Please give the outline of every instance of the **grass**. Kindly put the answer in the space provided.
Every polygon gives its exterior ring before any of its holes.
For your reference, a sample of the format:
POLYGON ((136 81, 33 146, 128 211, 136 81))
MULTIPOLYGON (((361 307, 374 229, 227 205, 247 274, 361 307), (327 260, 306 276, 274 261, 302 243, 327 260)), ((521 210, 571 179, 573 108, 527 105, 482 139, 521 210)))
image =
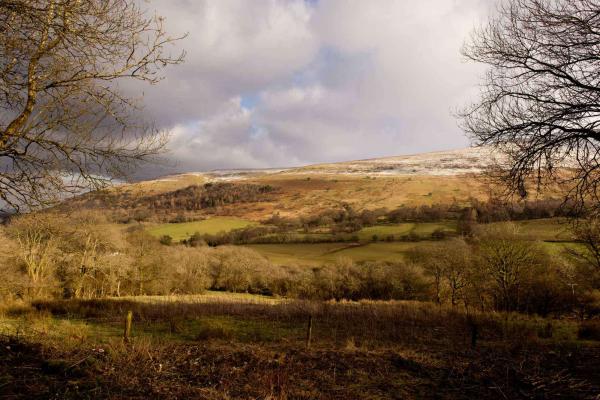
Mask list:
POLYGON ((566 220, 558 218, 553 218, 551 219, 540 219, 514 222, 519 226, 521 234, 530 236, 538 240, 547 241, 573 241, 573 235, 570 231, 570 226, 566 220))
MULTIPOLYGON (((246 246, 257 251, 275 264, 299 264, 314 265, 333 262, 340 258, 350 258, 356 262, 369 261, 401 261, 407 251, 419 246, 419 242, 383 242, 390 234, 396 239, 411 235, 427 240, 437 230, 448 232, 456 232, 456 221, 442 221, 440 222, 414 223, 403 223, 365 227, 356 234, 361 244, 335 242, 325 243, 254 244, 246 246), (376 234, 380 242, 370 242, 376 234)), ((568 230, 569 226, 559 219, 540 219, 516 222, 522 235, 538 240, 553 254, 557 254, 568 248, 578 247, 572 242, 572 236, 568 230)), ((214 217, 206 220, 187 223, 165 224, 150 228, 148 232, 157 237, 169 234, 176 242, 184 239, 196 232, 211 234, 228 231, 253 225, 252 221, 231 217, 214 217)), ((319 234, 296 234, 300 239, 304 236, 314 238, 318 236, 327 239, 332 236, 327 233, 319 234)))
MULTIPOLYGON (((441 230, 447 232, 456 232, 457 225, 456 221, 444 221, 425 223, 404 223, 389 225, 378 225, 364 228, 357 233, 358 239, 363 243, 345 243, 339 242, 323 243, 255 244, 246 246, 257 251, 275 264, 301 264, 314 265, 333 262, 339 258, 350 258, 356 262, 367 261, 396 261, 403 260, 404 254, 409 250, 419 246, 423 242, 389 242, 381 241, 392 235, 397 239, 405 236, 412 235, 422 239, 429 239, 435 230, 441 230), (377 235, 379 242, 371 242, 373 235, 377 235)), ((520 234, 528 238, 541 241, 543 247, 553 254, 561 254, 565 249, 582 248, 579 244, 572 242, 573 238, 568 230, 569 226, 559 219, 541 219, 515 222, 520 228, 520 234)), ((328 239, 330 234, 309 234, 305 236, 321 236, 328 239)))
POLYGON ((222 232, 228 232, 235 229, 245 228, 256 223, 241 218, 229 217, 214 217, 205 220, 182 223, 172 223, 159 225, 148 229, 149 233, 156 237, 160 237, 166 235, 171 236, 173 240, 178 241, 189 238, 192 235, 197 232, 201 234, 216 234, 222 232))
POLYGON ((317 265, 326 262, 333 262, 340 258, 350 258, 356 262, 363 261, 398 261, 403 259, 404 253, 418 245, 417 243, 407 242, 379 242, 375 243, 369 243, 360 245, 348 243, 327 243, 305 244, 262 244, 248 245, 247 247, 251 248, 258 252, 276 264, 302 264, 317 265))
POLYGON ((397 237, 398 236, 408 235, 412 231, 414 230, 416 224, 412 223, 400 223, 402 224, 386 225, 379 225, 368 227, 362 229, 358 232, 358 236, 360 240, 371 240, 374 235, 377 235, 379 239, 383 239, 388 236, 392 235, 397 237))
POLYGON ((201 294, 189 295, 164 295, 142 296, 128 296, 119 298, 119 299, 151 304, 172 303, 204 303, 208 302, 239 303, 262 304, 260 303, 271 304, 281 303, 283 299, 276 299, 272 297, 257 294, 224 292, 220 291, 207 291, 201 294))
POLYGON ((566 320, 551 320, 514 314, 472 313, 468 317, 462 310, 411 301, 377 302, 314 302, 292 301, 273 304, 223 301, 228 295, 209 293, 205 302, 187 297, 166 301, 162 298, 42 301, 8 314, 0 321, 23 326, 19 337, 9 333, 0 336, 0 395, 9 398, 195 398, 218 399, 243 398, 287 399, 396 398, 490 399, 505 398, 592 398, 600 389, 600 349, 595 342, 577 340, 577 323, 566 320), (133 337, 125 344, 121 338, 123 315, 128 309, 134 312, 133 337), (305 347, 308 315, 312 317, 312 339, 310 348, 305 347), (477 347, 471 347, 472 324, 478 327, 477 347))
POLYGON ((456 221, 447 221, 443 222, 438 222, 418 223, 413 230, 412 233, 420 237, 428 237, 437 230, 448 232, 456 232, 457 226, 456 221))

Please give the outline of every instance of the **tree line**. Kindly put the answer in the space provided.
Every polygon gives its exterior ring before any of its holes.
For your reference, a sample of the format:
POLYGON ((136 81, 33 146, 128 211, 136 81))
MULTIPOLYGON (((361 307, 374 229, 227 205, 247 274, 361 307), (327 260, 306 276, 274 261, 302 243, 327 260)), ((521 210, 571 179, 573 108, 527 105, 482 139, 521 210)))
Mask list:
MULTIPOLYGON (((275 265, 253 250, 239 246, 199 247, 165 246, 138 226, 124 227, 108 223, 104 215, 90 212, 78 212, 68 218, 48 213, 16 217, 2 231, 0 271, 3 298, 99 298, 111 296, 171 294, 197 294, 207 290, 242 292, 310 299, 337 299, 422 300, 459 307, 532 313, 544 315, 572 313, 587 316, 600 312, 596 298, 600 283, 600 264, 594 257, 594 247, 586 245, 585 249, 550 254, 541 244, 523 237, 512 223, 477 226, 472 236, 419 245, 395 262, 370 262, 358 263, 342 258, 333 263, 307 266, 294 263, 275 265)), ((588 224, 579 228, 595 247, 600 243, 598 224, 588 224)))

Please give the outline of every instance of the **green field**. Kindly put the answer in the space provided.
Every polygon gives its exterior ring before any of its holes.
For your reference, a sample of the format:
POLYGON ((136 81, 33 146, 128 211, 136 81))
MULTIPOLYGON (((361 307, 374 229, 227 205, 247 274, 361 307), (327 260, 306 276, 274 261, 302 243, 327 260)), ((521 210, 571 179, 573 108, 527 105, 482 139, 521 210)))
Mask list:
MULTIPOLYGON (((404 236, 413 235, 425 239, 431 238, 432 233, 438 230, 450 233, 457 232, 457 221, 442 221, 438 222, 426 222, 406 223, 379 225, 365 227, 356 233, 360 241, 371 241, 376 234, 379 240, 384 240, 390 235, 397 239, 404 236)), ((561 219, 555 218, 553 219, 542 219, 513 222, 518 226, 520 234, 529 238, 544 241, 570 241, 574 238, 569 230, 570 225, 561 219)), ((504 223, 503 222, 489 224, 491 225, 504 223)), ((327 236, 327 234, 319 234, 322 236, 327 236)))
POLYGON ((358 234, 360 240, 371 240, 374 235, 377 235, 379 239, 383 239, 390 235, 396 236, 400 236, 407 235, 414 230, 417 224, 411 223, 400 223, 402 224, 388 225, 378 225, 364 228, 359 231, 358 234))
POLYGON ((197 232, 201 234, 216 234, 222 232, 227 232, 236 229, 244 228, 256 223, 243 219, 231 217, 213 217, 206 220, 182 223, 172 223, 159 225, 148 229, 148 232, 155 237, 160 237, 166 235, 171 236, 173 240, 178 241, 189 238, 192 235, 197 232))
MULTIPOLYGON (((427 243, 436 243, 431 241, 411 242, 370 242, 374 234, 381 240, 392 234, 396 238, 412 234, 425 239, 430 237, 433 232, 440 229, 447 232, 456 232, 456 221, 447 222, 419 223, 403 223, 391 225, 380 225, 364 228, 358 232, 358 237, 362 244, 343 243, 339 242, 325 243, 256 244, 247 246, 257 251, 275 264, 297 264, 316 265, 332 262, 340 258, 349 258, 357 262, 366 261, 394 261, 403 260, 405 253, 409 250, 427 243)), ((519 227, 519 233, 528 238, 541 241, 544 248, 551 254, 557 255, 564 253, 566 249, 577 247, 572 241, 572 237, 568 229, 568 225, 558 219, 540 219, 515 222, 519 227)), ((330 234, 318 234, 326 237, 330 234)))
POLYGON ((574 238, 570 230, 570 226, 568 222, 562 219, 555 218, 553 219, 540 219, 514 222, 519 226, 521 234, 526 235, 538 240, 547 241, 570 241, 574 238))
POLYGON ((419 244, 412 242, 379 242, 360 245, 356 245, 348 243, 327 243, 305 244, 262 244, 248 245, 247 247, 251 248, 258 252, 276 264, 300 264, 317 265, 325 263, 333 262, 340 258, 349 258, 355 261, 398 261, 403 259, 406 252, 419 244))
MULTIPOLYGON (((275 264, 293 264, 316 265, 333 262, 340 258, 349 258, 357 262, 366 261, 401 261, 407 251, 420 245, 419 242, 381 242, 391 234, 395 239, 412 234, 424 239, 429 238, 434 231, 441 230, 448 232, 456 232, 456 221, 445 222, 417 223, 402 223, 390 225, 379 225, 364 228, 356 233, 362 244, 342 242, 316 243, 256 244, 246 246, 257 251, 275 264), (374 235, 378 235, 379 242, 371 242, 374 235)), ((251 221, 232 217, 216 217, 205 220, 187 223, 165 224, 149 228, 148 232, 157 237, 169 234, 176 242, 187 238, 196 232, 203 234, 216 234, 250 226, 257 223, 251 221)), ((558 219, 541 219, 516 222, 520 229, 520 233, 529 238, 542 241, 544 246, 553 254, 564 252, 565 246, 570 246, 571 235, 568 230, 569 226, 558 219), (557 241, 562 243, 552 243, 557 241)), ((299 240, 319 237, 325 240, 332 236, 328 233, 312 233, 306 234, 296 233, 299 240)))
POLYGON ((421 237, 430 237, 432 233, 438 230, 449 232, 456 232, 457 225, 455 221, 443 221, 441 222, 429 222, 407 223, 403 223, 387 225, 379 225, 367 227, 360 230, 358 234, 360 240, 371 240, 374 234, 380 239, 381 241, 392 234, 396 238, 412 234, 421 237))

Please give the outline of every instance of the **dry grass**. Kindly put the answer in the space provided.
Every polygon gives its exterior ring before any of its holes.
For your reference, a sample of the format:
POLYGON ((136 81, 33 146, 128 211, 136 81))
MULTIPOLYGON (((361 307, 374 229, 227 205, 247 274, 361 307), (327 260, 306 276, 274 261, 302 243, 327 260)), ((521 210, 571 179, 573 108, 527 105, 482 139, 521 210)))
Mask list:
POLYGON ((279 193, 274 201, 257 204, 247 204, 228 210, 235 215, 257 220, 267 217, 276 212, 283 216, 295 217, 319 212, 326 209, 337 208, 342 202, 350 204, 357 209, 375 209, 384 207, 391 209, 404 205, 410 206, 440 203, 465 202, 471 197, 485 199, 488 193, 483 182, 472 176, 455 176, 451 177, 431 176, 399 176, 371 178, 362 176, 316 174, 289 174, 285 175, 266 175, 251 179, 251 183, 268 184, 278 188, 279 193))
POLYGON ((577 325, 566 321, 551 321, 513 315, 479 314, 466 315, 463 311, 415 302, 356 302, 334 303, 292 301, 275 303, 239 301, 226 301, 215 297, 210 301, 166 301, 108 300, 35 302, 32 307, 8 310, 4 319, 24 321, 20 337, 6 332, 0 346, 0 395, 10 398, 187 398, 214 399, 250 398, 269 399, 335 399, 428 398, 457 399, 478 397, 484 399, 511 398, 592 398, 600 388, 600 349, 596 343, 576 340, 577 325), (122 318, 127 310, 134 311, 134 336, 128 345, 121 340, 122 318), (311 348, 305 349, 307 315, 313 315, 313 337, 311 348), (475 348, 471 346, 473 324, 477 326, 478 340, 475 348))

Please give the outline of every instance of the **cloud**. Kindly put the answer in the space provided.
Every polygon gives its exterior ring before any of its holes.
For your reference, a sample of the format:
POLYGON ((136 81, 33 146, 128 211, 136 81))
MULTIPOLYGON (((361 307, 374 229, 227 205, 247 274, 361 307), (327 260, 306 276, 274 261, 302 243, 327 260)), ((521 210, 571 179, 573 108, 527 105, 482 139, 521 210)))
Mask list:
POLYGON ((215 1, 155 0, 147 3, 166 18, 167 29, 174 35, 187 32, 189 37, 177 44, 188 52, 186 63, 167 70, 165 80, 155 87, 145 90, 146 112, 161 126, 172 131, 169 159, 178 163, 175 170, 279 166, 351 159, 462 147, 468 143, 456 125, 451 111, 468 100, 481 72, 478 67, 462 62, 459 49, 472 28, 485 18, 489 7, 488 0, 424 0, 417 2, 386 0, 330 0, 326 1, 280 0, 221 0, 215 1))

